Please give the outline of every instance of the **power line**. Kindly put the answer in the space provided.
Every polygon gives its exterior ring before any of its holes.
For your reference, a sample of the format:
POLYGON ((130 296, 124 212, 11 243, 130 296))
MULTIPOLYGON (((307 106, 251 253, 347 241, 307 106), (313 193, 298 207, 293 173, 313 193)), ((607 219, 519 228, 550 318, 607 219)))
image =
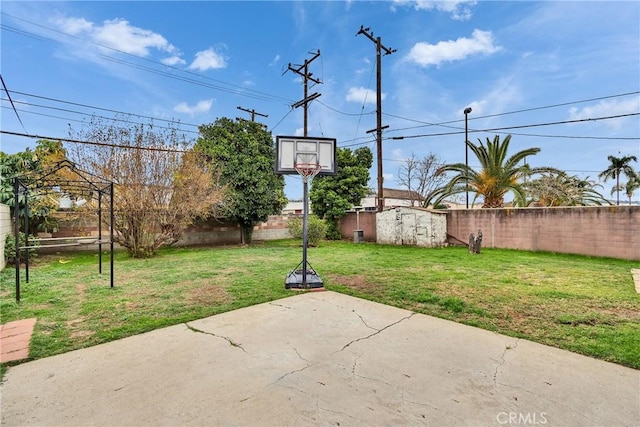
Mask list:
MULTIPOLYGON (((324 103, 321 101, 317 100, 316 102, 322 105, 328 109, 342 115, 349 116, 356 116, 371 115, 375 113, 375 111, 373 111, 362 113, 363 112, 355 113, 349 113, 341 111, 324 103)), ((364 105, 363 108, 364 110, 364 105)))
MULTIPOLYGON (((586 99, 555 104, 512 111, 481 116, 474 116, 469 120, 476 120, 496 117, 520 113, 540 110, 560 107, 564 106, 596 101, 621 97, 640 94, 640 91, 633 91, 620 94, 611 95, 586 99)), ((465 119, 458 119, 437 123, 431 123, 420 120, 408 118, 387 113, 383 113, 386 115, 403 120, 420 123, 424 125, 402 128, 391 129, 389 132, 393 132, 432 126, 440 126, 458 129, 457 127, 445 126, 449 124, 463 122, 465 119)))
MULTIPOLYGON (((176 120, 165 119, 142 115, 135 113, 130 113, 122 111, 75 102, 62 100, 57 98, 43 96, 12 90, 10 91, 6 91, 15 94, 39 99, 76 106, 86 108, 104 111, 114 113, 154 120, 155 121, 161 121, 171 123, 176 123, 176 120)), ((70 112, 78 113, 77 111, 71 110, 66 110, 59 108, 40 105, 17 101, 19 103, 45 108, 53 109, 70 112)), ((179 122, 180 124, 197 128, 200 125, 182 122, 179 122)))
POLYGON ((282 118, 281 120, 276 123, 276 125, 271 128, 272 133, 285 119, 286 119, 293 110, 292 107, 282 118))
MULTIPOLYGON (((580 119, 543 123, 524 125, 522 125, 496 128, 480 129, 469 130, 474 133, 481 132, 490 132, 504 130, 546 126, 593 121, 606 120, 640 115, 637 111, 636 113, 630 113, 604 117, 580 119)), ((463 131, 458 132, 450 132, 429 134, 413 135, 391 137, 392 140, 399 140, 423 137, 442 136, 459 134, 463 131)), ((639 138, 627 138, 631 140, 638 140, 639 138)))
POLYGON ((175 153, 187 153, 187 150, 168 149, 155 147, 142 147, 99 142, 57 137, 37 135, 34 134, 22 133, 0 130, 0 133, 14 136, 23 137, 34 139, 49 140, 82 144, 115 148, 126 149, 130 149, 151 151, 175 153))
POLYGON ((1 74, 0 75, 0 80, 4 89, 4 90, 7 94, 8 99, 16 116, 24 131, 27 132, 25 127, 16 108, 13 100, 12 100, 7 87, 3 78, 1 74))
MULTIPOLYGON (((41 108, 73 113, 73 114, 86 115, 88 113, 66 109, 29 103, 20 101, 16 101, 16 103, 41 108)), ((81 120, 51 115, 40 112, 18 109, 20 112, 58 119, 68 121, 83 123, 83 121, 81 120)), ((114 117, 108 117, 94 114, 90 114, 91 117, 114 121, 115 122, 144 125, 146 123, 137 122, 125 119, 114 117)), ((197 131, 185 129, 178 129, 154 124, 154 127, 161 129, 176 130, 187 133, 198 134, 200 133, 197 131)), ((159 120, 177 124, 183 124, 180 122, 172 122, 167 120, 159 119, 159 120)), ((131 114, 132 116, 141 117, 145 117, 131 114)), ((0 98, 3 102, 6 99, 0 98)), ((150 117, 148 118, 154 120, 154 118, 150 117)), ((9 107, 1 107, 5 109, 9 107)), ((128 113, 121 113, 126 115, 128 113)))
MULTIPOLYGON (((18 111, 29 114, 34 114, 40 116, 63 120, 67 122, 71 122, 84 123, 84 121, 67 117, 56 116, 35 111, 24 110, 18 109, 18 111)), ((83 112, 70 110, 62 108, 50 107, 45 105, 31 104, 27 102, 16 101, 16 103, 36 107, 72 113, 82 115, 89 115, 83 112)), ((110 120, 110 121, 126 123, 134 125, 148 125, 148 123, 143 123, 125 119, 121 119, 116 117, 109 117, 92 114, 89 116, 99 119, 110 120)), ((181 132, 195 134, 199 134, 198 131, 159 125, 154 124, 153 127, 160 129, 175 130, 181 132)), ((178 125, 183 123, 177 122, 172 122, 165 120, 166 121, 178 125)), ((2 102, 6 99, 0 98, 2 102)), ((9 107, 1 107, 5 109, 9 107)))

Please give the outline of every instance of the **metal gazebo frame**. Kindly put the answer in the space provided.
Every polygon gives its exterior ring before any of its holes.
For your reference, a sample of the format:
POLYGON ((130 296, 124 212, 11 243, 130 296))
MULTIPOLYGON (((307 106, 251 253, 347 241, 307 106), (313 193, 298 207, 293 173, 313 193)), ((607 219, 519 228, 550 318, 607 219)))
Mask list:
POLYGON ((39 190, 63 186, 67 188, 85 190, 89 193, 98 193, 98 237, 93 241, 86 242, 87 236, 36 239, 37 242, 44 241, 77 240, 71 243, 46 244, 47 248, 78 246, 82 244, 97 244, 99 253, 98 272, 102 275, 102 244, 109 244, 110 258, 110 287, 114 288, 114 238, 113 234, 114 214, 113 208, 114 190, 113 182, 77 168, 74 163, 68 160, 62 160, 39 176, 31 175, 14 176, 14 227, 15 249, 15 269, 16 301, 20 302, 20 267, 21 261, 20 252, 24 250, 25 270, 26 283, 29 283, 29 249, 39 248, 41 245, 29 245, 29 193, 34 187, 39 190), (102 196, 109 196, 109 240, 103 239, 102 230, 102 196), (22 193, 25 197, 25 246, 20 247, 20 238, 19 197, 22 193), (54 174, 66 168, 74 173, 79 179, 61 179, 54 174))

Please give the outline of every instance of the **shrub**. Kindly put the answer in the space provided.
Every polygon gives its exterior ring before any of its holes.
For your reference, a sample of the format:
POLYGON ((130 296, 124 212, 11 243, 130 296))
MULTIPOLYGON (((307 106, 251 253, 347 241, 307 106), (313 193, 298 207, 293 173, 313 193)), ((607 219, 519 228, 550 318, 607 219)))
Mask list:
MULTIPOLYGON (((15 262, 15 239, 13 234, 8 234, 5 240, 4 255, 7 261, 7 264, 11 264, 15 262)), ((29 246, 40 246, 36 239, 36 237, 30 234, 29 237, 29 246)), ((20 246, 22 247, 26 245, 25 235, 24 232, 19 232, 19 238, 20 246)), ((37 251, 37 247, 28 249, 30 257, 35 256, 37 251)), ((23 255, 24 251, 21 252, 23 255)))
MULTIPOLYGON (((309 214, 307 223, 308 243, 309 246, 318 246, 320 240, 324 239, 326 235, 326 226, 324 221, 316 216, 309 214)), ((295 218, 288 221, 288 228, 293 238, 302 240, 303 236, 303 223, 302 218, 295 218)))

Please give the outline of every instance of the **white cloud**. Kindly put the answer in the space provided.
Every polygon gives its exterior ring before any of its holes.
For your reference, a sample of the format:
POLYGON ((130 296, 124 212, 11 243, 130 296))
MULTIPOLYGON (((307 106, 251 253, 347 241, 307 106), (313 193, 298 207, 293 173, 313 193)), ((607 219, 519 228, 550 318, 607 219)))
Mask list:
POLYGON ((101 26, 82 18, 60 16, 52 19, 51 22, 59 28, 62 32, 73 35, 86 37, 88 41, 104 48, 113 49, 130 54, 145 57, 150 56, 150 49, 155 49, 172 54, 171 60, 176 64, 184 61, 179 58, 180 52, 161 35, 150 30, 140 28, 132 25, 126 20, 119 18, 104 21, 101 26))
POLYGON ((270 67, 274 66, 279 62, 281 57, 279 56, 281 55, 277 54, 268 65, 270 67))
MULTIPOLYGON (((362 104, 375 104, 377 100, 375 91, 362 87, 353 87, 348 90, 345 100, 348 102, 356 102, 362 104)), ((382 97, 383 101, 386 96, 383 92, 382 97)))
POLYGON ((207 113, 210 111, 213 102, 212 98, 208 100, 204 100, 200 101, 194 106, 190 106, 185 102, 180 103, 174 107, 174 111, 190 115, 192 117, 198 114, 207 113))
MULTIPOLYGON (((640 96, 625 100, 602 100, 597 104, 580 109, 573 107, 569 109, 569 116, 571 120, 590 119, 635 113, 640 110, 640 96)), ((611 119, 596 122, 604 125, 614 130, 620 130, 625 122, 625 118, 611 119)))
POLYGON ((223 55, 217 52, 216 52, 214 48, 209 48, 209 49, 202 51, 196 53, 195 59, 192 63, 188 68, 191 69, 195 69, 201 71, 205 71, 209 69, 214 69, 225 68, 227 64, 225 59, 223 55))
POLYGON ((106 20, 103 26, 94 27, 92 33, 92 38, 97 42, 124 52, 141 56, 149 56, 149 48, 154 48, 172 53, 174 49, 162 35, 130 25, 128 21, 122 19, 106 20))
POLYGON ((441 63, 455 61, 464 59, 468 56, 482 54, 488 55, 500 51, 501 47, 494 45, 493 34, 489 31, 484 31, 475 29, 471 38, 462 37, 455 40, 441 41, 434 45, 423 42, 416 43, 412 48, 405 59, 422 66, 434 65, 439 66, 441 63))
POLYGON ((408 6, 412 6, 417 10, 435 10, 443 12, 450 13, 452 19, 462 21, 469 20, 472 16, 471 6, 475 6, 477 2, 476 0, 444 0, 440 1, 420 0, 394 0, 394 5, 408 6))
POLYGON ((60 29, 64 32, 72 35, 76 35, 80 33, 85 32, 91 31, 93 27, 93 23, 88 21, 83 18, 58 18, 54 20, 54 24, 58 25, 60 29))
POLYGON ((166 65, 171 66, 179 65, 183 65, 187 62, 186 61, 178 56, 174 55, 173 56, 162 59, 161 62, 166 65))

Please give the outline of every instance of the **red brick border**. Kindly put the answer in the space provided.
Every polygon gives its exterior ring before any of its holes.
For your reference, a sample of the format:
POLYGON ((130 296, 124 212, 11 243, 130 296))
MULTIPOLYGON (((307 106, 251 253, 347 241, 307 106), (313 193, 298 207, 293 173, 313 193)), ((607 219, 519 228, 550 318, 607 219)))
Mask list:
POLYGON ((7 323, 0 326, 0 363, 5 363, 11 361, 19 360, 28 358, 29 354, 29 346, 35 324, 37 319, 31 318, 7 323))

